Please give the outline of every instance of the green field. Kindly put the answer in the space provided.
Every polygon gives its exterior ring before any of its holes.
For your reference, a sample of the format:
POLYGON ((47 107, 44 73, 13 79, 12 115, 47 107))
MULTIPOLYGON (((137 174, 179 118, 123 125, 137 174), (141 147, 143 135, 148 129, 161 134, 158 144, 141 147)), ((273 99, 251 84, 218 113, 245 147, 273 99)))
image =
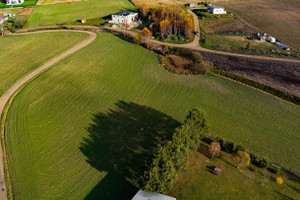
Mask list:
POLYGON ((22 90, 11 105, 6 122, 6 140, 8 156, 9 170, 12 180, 12 187, 15 199, 85 199, 125 199, 134 193, 135 189, 128 182, 136 183, 144 158, 144 154, 164 137, 169 136, 171 129, 188 115, 188 111, 197 106, 206 110, 212 133, 236 142, 258 153, 264 154, 274 161, 299 170, 300 138, 300 109, 251 88, 215 76, 198 76, 178 75, 167 72, 159 64, 159 58, 156 54, 116 36, 100 32, 95 42, 65 59, 41 75, 22 90))
POLYGON ((87 0, 85 1, 53 5, 40 5, 35 7, 33 11, 28 20, 26 27, 31 27, 53 25, 58 25, 66 23, 75 22, 81 18, 92 19, 104 17, 110 14, 112 14, 121 10, 136 9, 129 1, 125 0, 87 0))
POLYGON ((58 55, 67 50, 79 42, 85 39, 88 35, 84 33, 68 32, 51 32, 47 33, 41 33, 26 35, 11 36, 7 37, 0 38, 1 51, 0 58, 1 62, 0 63, 0 95, 19 79, 43 64, 45 62, 53 57, 58 55))
POLYGON ((230 200, 253 200, 296 199, 300 199, 300 181, 295 177, 281 171, 279 174, 270 173, 267 169, 257 169, 257 173, 245 168, 241 168, 238 170, 232 163, 232 155, 222 152, 222 159, 217 158, 211 159, 204 155, 209 155, 208 152, 204 152, 206 144, 201 144, 201 152, 194 152, 193 156, 188 160, 188 164, 185 172, 181 174, 173 190, 170 194, 170 196, 176 197, 177 200, 230 200), (212 172, 215 166, 223 167, 220 175, 216 176, 212 172), (277 185, 275 179, 281 176, 285 182, 281 185, 277 185))
MULTIPOLYGON (((15 8, 18 7, 24 7, 35 6, 37 2, 37 0, 24 0, 24 3, 22 4, 12 6, 15 8)), ((3 2, 6 2, 6 0, 2 0, 4 1, 0 1, 0 8, 8 8, 12 7, 9 5, 5 5, 7 4, 3 2)))

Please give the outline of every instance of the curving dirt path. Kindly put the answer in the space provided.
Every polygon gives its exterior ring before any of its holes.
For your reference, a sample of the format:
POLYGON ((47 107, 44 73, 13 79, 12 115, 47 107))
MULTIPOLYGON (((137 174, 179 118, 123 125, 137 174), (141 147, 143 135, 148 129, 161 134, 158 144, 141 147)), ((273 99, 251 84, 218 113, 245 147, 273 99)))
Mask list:
MULTIPOLYGON (((24 77, 7 90, 0 98, 0 116, 4 117, 3 116, 3 111, 5 107, 5 106, 16 91, 30 80, 35 77, 41 73, 61 60, 90 44, 91 43, 96 39, 97 35, 96 33, 88 31, 68 30, 56 30, 54 31, 41 31, 37 32, 25 33, 18 34, 18 35, 29 34, 35 34, 43 32, 48 32, 69 31, 80 32, 89 34, 89 38, 78 44, 66 52, 50 60, 29 74, 24 77)), ((2 147, 0 150, 0 199, 3 200, 7 200, 7 190, 5 181, 4 168, 4 164, 3 160, 5 155, 4 154, 3 149, 6 147, 2 147)))

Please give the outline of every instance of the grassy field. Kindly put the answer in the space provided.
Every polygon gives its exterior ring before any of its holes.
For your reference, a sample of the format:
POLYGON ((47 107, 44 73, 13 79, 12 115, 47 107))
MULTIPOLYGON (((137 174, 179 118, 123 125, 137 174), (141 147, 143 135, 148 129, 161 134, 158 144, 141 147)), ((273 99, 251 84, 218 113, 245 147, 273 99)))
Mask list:
POLYGON ((82 18, 91 19, 99 18, 104 17, 110 14, 112 14, 121 10, 136 9, 129 1, 125 0, 89 0, 85 1, 75 2, 62 4, 52 5, 40 5, 35 7, 32 13, 27 22, 26 27, 30 27, 52 25, 58 25, 67 23, 74 22, 82 18))
POLYGON ((284 43, 300 51, 300 28, 299 30, 300 25, 299 20, 300 22, 300 5, 298 0, 244 0, 240 1, 226 2, 220 4, 227 6, 225 7, 236 15, 237 15, 250 24, 256 27, 260 30, 271 34, 280 40, 284 43))
POLYGON ((188 76, 171 74, 160 67, 158 55, 110 34, 100 33, 98 39, 92 44, 65 59, 26 86, 15 99, 9 111, 6 126, 6 138, 9 168, 12 179, 12 187, 15 199, 97 199, 130 199, 136 190, 132 185, 137 183, 139 173, 142 168, 145 153, 164 137, 168 136, 178 122, 184 119, 190 109, 197 106, 206 110, 211 129, 213 133, 243 145, 252 150, 267 156, 276 162, 299 169, 299 142, 300 112, 299 108, 247 87, 221 78, 210 76, 188 76))
POLYGON ((174 188, 170 195, 177 198, 177 200, 220 200, 218 199, 227 200, 256 200, 261 199, 265 200, 284 199, 300 199, 300 182, 297 178, 281 171, 278 175, 270 173, 267 169, 259 169, 256 173, 246 168, 242 168, 238 170, 232 164, 232 156, 222 151, 222 159, 211 159, 207 157, 206 147, 206 144, 201 144, 201 152, 195 152, 188 162, 188 164, 185 172, 181 175, 176 183, 174 188), (223 167, 220 175, 216 176, 212 172, 215 166, 223 167), (278 185, 275 181, 277 177, 282 177, 284 181, 283 185, 278 185))
MULTIPOLYGON (((37 0, 24 0, 24 3, 22 4, 12 6, 15 8, 16 7, 25 7, 34 6, 36 4, 37 0)), ((0 2, 0 8, 8 8, 12 7, 10 5, 6 5, 5 1, 6 2, 5 0, 2 1, 2 0, 0 2)))
POLYGON ((0 58, 1 62, 0 63, 0 95, 19 79, 35 69, 51 58, 69 49, 73 46, 87 37, 87 34, 82 33, 66 32, 58 32, 54 33, 41 33, 28 35, 24 35, 12 36, 0 38, 1 51, 0 58))

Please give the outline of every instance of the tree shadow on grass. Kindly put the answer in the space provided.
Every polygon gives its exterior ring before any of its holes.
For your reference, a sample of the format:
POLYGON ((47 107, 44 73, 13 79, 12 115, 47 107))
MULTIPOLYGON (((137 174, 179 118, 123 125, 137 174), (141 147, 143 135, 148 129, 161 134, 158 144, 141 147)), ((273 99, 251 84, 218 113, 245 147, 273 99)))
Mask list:
POLYGON ((110 110, 106 113, 98 113, 93 115, 93 122, 88 129, 89 137, 85 138, 80 147, 81 152, 87 157, 87 162, 93 167, 100 171, 104 171, 108 173, 86 197, 86 199, 116 199, 120 200, 125 199, 130 199, 135 193, 140 182, 140 178, 144 173, 146 164, 152 160, 154 151, 158 144, 171 138, 173 130, 181 124, 169 116, 161 112, 151 108, 133 103, 129 103, 122 101, 115 103, 115 108, 110 110))

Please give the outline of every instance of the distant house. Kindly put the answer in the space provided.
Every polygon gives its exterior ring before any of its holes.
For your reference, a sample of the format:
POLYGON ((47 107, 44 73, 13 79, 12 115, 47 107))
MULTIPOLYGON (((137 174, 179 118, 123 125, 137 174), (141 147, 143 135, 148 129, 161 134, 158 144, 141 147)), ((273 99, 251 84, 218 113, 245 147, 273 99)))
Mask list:
POLYGON ((185 4, 185 7, 188 7, 193 8, 197 6, 197 4, 193 3, 192 3, 185 4))
POLYGON ((6 16, 0 15, 0 25, 3 24, 7 19, 8 21, 8 17, 6 16))
POLYGON ((16 5, 24 3, 24 0, 6 0, 6 5, 16 5))
POLYGON ((121 12, 116 13, 111 16, 111 21, 110 19, 109 23, 116 24, 125 24, 125 23, 129 25, 130 24, 134 23, 138 21, 138 13, 136 12, 123 11, 121 12))
POLYGON ((3 12, 3 16, 11 17, 15 17, 15 14, 13 13, 9 13, 5 12, 4 14, 3 12))
POLYGON ((225 8, 218 5, 213 5, 209 4, 207 9, 207 13, 208 12, 212 14, 226 14, 227 12, 226 13, 225 8))
POLYGON ((176 198, 175 198, 165 195, 157 193, 153 193, 144 191, 143 190, 139 190, 136 195, 131 199, 134 200, 176 200, 176 198))

